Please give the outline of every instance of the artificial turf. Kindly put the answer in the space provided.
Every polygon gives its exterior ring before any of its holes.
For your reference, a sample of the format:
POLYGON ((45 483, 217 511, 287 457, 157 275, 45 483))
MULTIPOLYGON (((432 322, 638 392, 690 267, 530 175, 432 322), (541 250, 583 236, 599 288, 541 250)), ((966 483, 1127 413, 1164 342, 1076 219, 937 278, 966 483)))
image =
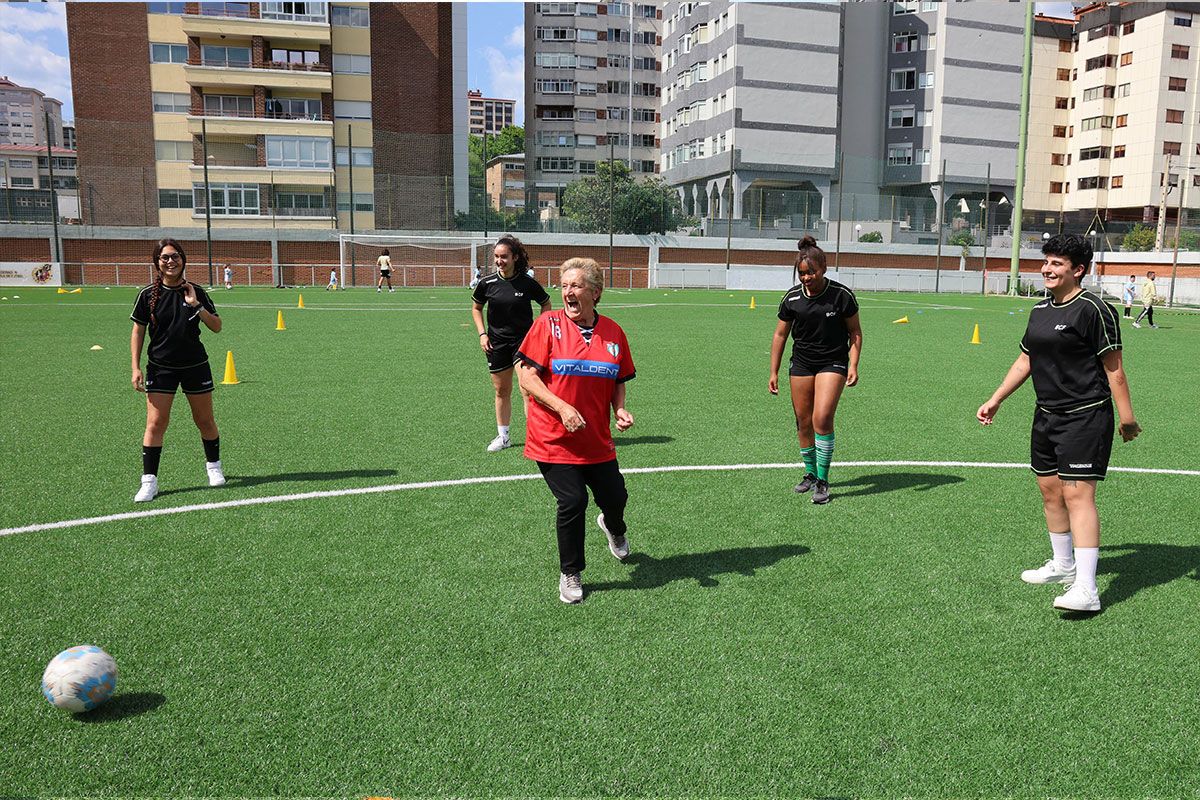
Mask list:
MULTIPOLYGON (((798 471, 775 468, 628 474, 631 559, 617 564, 591 524, 583 605, 558 603, 552 498, 540 479, 404 490, 220 509, 0 536, 0 732, 0 796, 817 796, 1194 797, 1200 790, 1195 701, 1200 545, 1195 534, 1200 475, 1112 473, 1100 489, 1102 614, 1065 616, 1049 607, 1058 587, 1026 587, 1016 575, 1048 557, 1039 497, 1028 470, 945 466, 834 466, 834 503, 821 508, 790 492, 798 471), (89 715, 64 715, 41 700, 36 679, 55 652, 81 642, 102 645, 123 671, 114 701, 89 715)), ((156 508, 303 492, 537 472, 518 450, 483 452, 494 433, 490 386, 463 290, 306 292, 302 311, 293 290, 214 291, 226 329, 203 337, 219 381, 226 349, 234 352, 241 385, 218 388, 215 401, 229 486, 205 486, 202 449, 181 397, 166 438, 156 508)), ((145 401, 129 386, 128 321, 134 290, 87 287, 80 296, 19 288, 0 301, 1 529, 133 510, 145 401)), ((865 341, 860 386, 847 390, 838 413, 836 462, 884 460, 1026 462, 1033 401, 1028 385, 1010 399, 988 429, 973 419, 1013 359, 1031 301, 949 295, 860 294, 865 341), (967 343, 978 322, 983 344, 967 343)), ((765 391, 776 296, 760 293, 645 290, 606 293, 600 306, 627 330, 638 373, 628 392, 636 427, 616 439, 623 468, 799 462, 788 399, 765 391)), ((1197 470, 1200 440, 1191 406, 1200 390, 1200 316, 1161 313, 1159 330, 1122 328, 1135 410, 1146 432, 1135 443, 1115 445, 1112 466, 1197 470)), ((519 409, 513 439, 525 438, 519 409)))

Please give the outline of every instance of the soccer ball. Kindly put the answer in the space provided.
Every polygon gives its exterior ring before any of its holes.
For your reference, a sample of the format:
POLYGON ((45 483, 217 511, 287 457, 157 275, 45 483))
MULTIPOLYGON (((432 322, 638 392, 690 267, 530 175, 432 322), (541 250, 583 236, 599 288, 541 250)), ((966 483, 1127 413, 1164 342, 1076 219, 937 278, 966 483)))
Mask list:
POLYGON ((101 648, 93 645, 80 645, 64 650, 51 660, 44 671, 41 686, 43 695, 53 706, 73 712, 90 711, 108 700, 116 688, 118 671, 115 660, 101 648))

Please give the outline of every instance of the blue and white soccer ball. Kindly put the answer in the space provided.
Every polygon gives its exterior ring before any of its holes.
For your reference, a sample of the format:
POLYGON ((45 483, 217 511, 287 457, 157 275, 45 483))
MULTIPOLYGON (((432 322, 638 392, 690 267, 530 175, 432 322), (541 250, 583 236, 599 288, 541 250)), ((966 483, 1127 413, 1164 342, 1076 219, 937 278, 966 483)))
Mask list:
POLYGON ((43 695, 54 706, 72 712, 90 711, 108 700, 116 689, 118 670, 114 659, 101 648, 93 645, 80 645, 64 650, 51 660, 44 671, 41 686, 43 695))

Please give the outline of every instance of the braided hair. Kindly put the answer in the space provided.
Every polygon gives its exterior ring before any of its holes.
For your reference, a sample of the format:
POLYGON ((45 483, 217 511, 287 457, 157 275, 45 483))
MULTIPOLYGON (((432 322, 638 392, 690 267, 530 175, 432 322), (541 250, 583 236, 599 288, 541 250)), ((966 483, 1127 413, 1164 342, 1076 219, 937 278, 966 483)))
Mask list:
POLYGON ((149 306, 151 322, 157 326, 157 322, 154 312, 160 296, 163 284, 159 260, 164 248, 170 245, 180 257, 182 266, 186 268, 186 255, 180 244, 172 238, 160 239, 152 255, 152 261, 155 277, 150 296, 149 306))

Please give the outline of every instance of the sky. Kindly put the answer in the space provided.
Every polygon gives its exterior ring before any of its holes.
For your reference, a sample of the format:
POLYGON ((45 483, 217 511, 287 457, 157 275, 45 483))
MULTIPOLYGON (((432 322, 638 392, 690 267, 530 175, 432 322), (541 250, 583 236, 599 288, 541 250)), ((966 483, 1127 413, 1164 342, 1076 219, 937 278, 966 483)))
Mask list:
MULTIPOLYGON (((64 4, 60 2, 36 3, 0 3, 0 72, 20 85, 34 87, 63 102, 63 119, 74 119, 69 70, 64 4)), ((467 4, 468 36, 468 87, 482 90, 485 96, 516 100, 515 122, 523 125, 524 109, 524 59, 523 6, 517 2, 471 2, 467 4)), ((1038 13, 1070 17, 1072 2, 1037 2, 1036 9, 1038 13)))

